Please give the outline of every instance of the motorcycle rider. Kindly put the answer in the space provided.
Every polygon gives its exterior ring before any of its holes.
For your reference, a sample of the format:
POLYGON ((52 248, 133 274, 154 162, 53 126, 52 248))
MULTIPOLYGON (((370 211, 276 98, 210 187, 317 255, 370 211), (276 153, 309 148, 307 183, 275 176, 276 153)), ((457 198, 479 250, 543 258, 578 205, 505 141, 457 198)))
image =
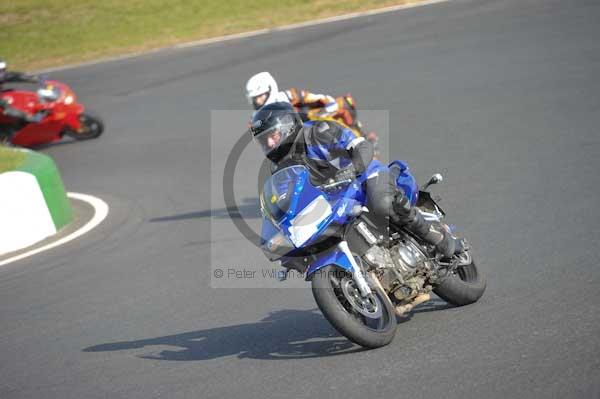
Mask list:
POLYGON ((330 115, 337 111, 337 104, 335 98, 329 95, 313 93, 305 90, 300 90, 293 88, 283 91, 279 91, 277 82, 269 72, 260 72, 249 79, 246 85, 246 96, 250 104, 257 110, 267 104, 275 102, 288 102, 297 108, 325 109, 330 115))
POLYGON ((4 83, 39 83, 40 81, 39 77, 35 75, 29 75, 21 72, 7 71, 7 63, 2 59, 0 59, 0 91, 2 91, 4 83))
MULTIPOLYGON (((10 104, 6 99, 0 98, 0 111, 3 115, 12 119, 11 123, 4 123, 0 124, 0 141, 10 141, 14 133, 23 127, 26 123, 36 123, 42 120, 45 114, 41 112, 33 115, 13 107, 10 104)), ((0 58, 0 93, 4 90, 3 84, 8 83, 40 83, 39 76, 26 74, 21 72, 8 71, 6 62, 0 58)))
POLYGON ((341 120, 348 126, 357 130, 362 134, 362 126, 356 117, 356 110, 354 104, 354 99, 349 95, 342 96, 336 99, 332 95, 314 93, 306 90, 300 90, 296 88, 291 88, 284 91, 279 91, 277 82, 269 72, 260 72, 249 79, 246 85, 246 96, 250 104, 257 110, 264 105, 275 102, 288 102, 299 111, 308 111, 308 115, 316 118, 323 117, 330 117, 341 120))
POLYGON ((333 121, 319 121, 312 125, 304 126, 299 115, 288 102, 274 102, 264 106, 255 113, 252 120, 251 131, 255 140, 260 146, 267 158, 273 162, 273 170, 296 164, 301 164, 307 167, 313 179, 321 182, 342 181, 367 173, 370 165, 377 163, 379 171, 369 175, 366 181, 367 204, 375 216, 398 226, 403 226, 426 242, 434 246, 443 258, 450 258, 456 253, 466 250, 466 244, 452 235, 444 224, 428 222, 417 208, 411 206, 409 199, 395 183, 399 170, 385 167, 373 160, 373 145, 363 137, 357 137, 348 129, 333 121))
POLYGON ((362 125, 358 119, 353 97, 349 94, 336 98, 330 95, 313 93, 309 91, 293 88, 283 91, 279 91, 277 82, 269 72, 261 72, 254 75, 246 82, 246 98, 256 111, 266 104, 277 102, 289 102, 299 112, 305 121, 309 119, 330 118, 341 121, 359 134, 366 137, 374 145, 376 158, 378 155, 378 135, 374 132, 364 133, 362 125))

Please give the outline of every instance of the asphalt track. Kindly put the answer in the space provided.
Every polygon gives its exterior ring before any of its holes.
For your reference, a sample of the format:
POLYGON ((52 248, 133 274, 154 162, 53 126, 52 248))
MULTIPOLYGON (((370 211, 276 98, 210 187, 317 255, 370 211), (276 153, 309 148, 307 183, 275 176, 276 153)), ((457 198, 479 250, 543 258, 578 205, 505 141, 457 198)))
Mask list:
MULTIPOLYGON (((56 158, 68 190, 94 194, 108 202, 112 210, 106 221, 90 234, 61 248, 0 268, 0 398, 269 398, 273 397, 514 398, 596 398, 600 396, 600 273, 598 269, 600 168, 600 5, 597 1, 519 0, 457 0, 435 5, 196 48, 182 49, 52 73, 52 77, 71 83, 84 102, 106 117, 108 133, 94 142, 55 145, 42 150, 56 158), (450 308, 439 300, 432 301, 400 325, 394 343, 378 350, 363 352, 338 335, 320 315, 308 290, 287 288, 211 288, 211 274, 217 265, 266 264, 262 256, 234 227, 218 199, 222 167, 239 130, 211 132, 211 110, 247 108, 241 90, 248 75, 264 69, 274 72, 284 86, 294 85, 337 93, 352 91, 365 109, 390 110, 390 154, 407 160, 420 180, 440 169, 447 181, 436 189, 452 219, 471 240, 488 279, 488 289, 479 303, 463 308, 450 308)), ((253 226, 256 222, 256 172, 261 158, 249 148, 236 175, 236 194, 242 203, 241 212, 253 226)))

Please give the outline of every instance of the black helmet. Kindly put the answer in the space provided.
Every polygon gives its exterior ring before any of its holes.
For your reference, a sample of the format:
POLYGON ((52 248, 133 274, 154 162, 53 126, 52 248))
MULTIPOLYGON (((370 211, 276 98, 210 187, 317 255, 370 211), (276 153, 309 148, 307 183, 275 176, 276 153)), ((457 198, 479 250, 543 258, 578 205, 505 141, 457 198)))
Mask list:
POLYGON ((274 162, 278 161, 288 153, 297 134, 302 127, 302 120, 291 104, 283 102, 277 102, 268 104, 258 110, 254 115, 252 119, 251 130, 254 138, 261 147, 266 156, 274 162))

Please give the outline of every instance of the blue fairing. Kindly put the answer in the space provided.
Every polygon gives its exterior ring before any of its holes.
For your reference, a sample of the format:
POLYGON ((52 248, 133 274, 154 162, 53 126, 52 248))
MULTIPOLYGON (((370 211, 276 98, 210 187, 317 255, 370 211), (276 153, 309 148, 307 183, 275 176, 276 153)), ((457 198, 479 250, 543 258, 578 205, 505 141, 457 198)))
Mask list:
POLYGON ((313 274, 317 271, 329 265, 335 264, 339 266, 345 270, 352 272, 353 268, 351 263, 347 256, 343 252, 336 248, 324 254, 317 258, 317 260, 310 265, 306 272, 306 277, 307 279, 313 274))
MULTIPOLYGON (((388 171, 388 167, 377 161, 372 161, 365 173, 343 189, 335 192, 325 192, 311 183, 308 170, 303 166, 298 165, 286 168, 277 172, 266 181, 261 194, 261 206, 263 214, 263 227, 261 237, 261 246, 271 260, 292 256, 297 249, 309 246, 320 238, 330 225, 344 225, 350 222, 354 216, 353 209, 366 205, 366 196, 363 182, 379 173, 388 171)), ((337 247, 318 255, 308 268, 307 278, 316 271, 328 265, 335 264, 352 273, 352 263, 337 247)), ((412 204, 417 203, 418 187, 406 164, 401 161, 395 161, 389 166, 398 165, 402 171, 396 182, 410 199, 412 204)))

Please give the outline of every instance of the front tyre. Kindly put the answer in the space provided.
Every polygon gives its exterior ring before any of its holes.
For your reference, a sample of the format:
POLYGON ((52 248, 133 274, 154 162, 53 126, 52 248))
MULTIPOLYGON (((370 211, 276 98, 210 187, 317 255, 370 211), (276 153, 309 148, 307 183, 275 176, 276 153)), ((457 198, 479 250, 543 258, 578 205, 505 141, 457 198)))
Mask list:
POLYGON ((79 116, 81 127, 78 131, 67 130, 65 134, 77 140, 84 140, 93 139, 99 137, 103 133, 104 129, 104 124, 101 118, 97 115, 91 112, 87 111, 79 116))
POLYGON ((447 275, 440 285, 433 290, 439 297, 452 304, 458 306, 464 306, 476 302, 483 294, 486 288, 486 277, 478 268, 471 256, 469 252, 462 255, 458 267, 447 275))
POLYGON ((387 345, 393 340, 397 324, 394 310, 385 297, 386 294, 376 287, 372 287, 372 295, 368 298, 362 298, 350 273, 334 265, 330 265, 316 272, 312 277, 312 292, 319 309, 336 330, 353 342, 367 348, 376 348, 387 345))

